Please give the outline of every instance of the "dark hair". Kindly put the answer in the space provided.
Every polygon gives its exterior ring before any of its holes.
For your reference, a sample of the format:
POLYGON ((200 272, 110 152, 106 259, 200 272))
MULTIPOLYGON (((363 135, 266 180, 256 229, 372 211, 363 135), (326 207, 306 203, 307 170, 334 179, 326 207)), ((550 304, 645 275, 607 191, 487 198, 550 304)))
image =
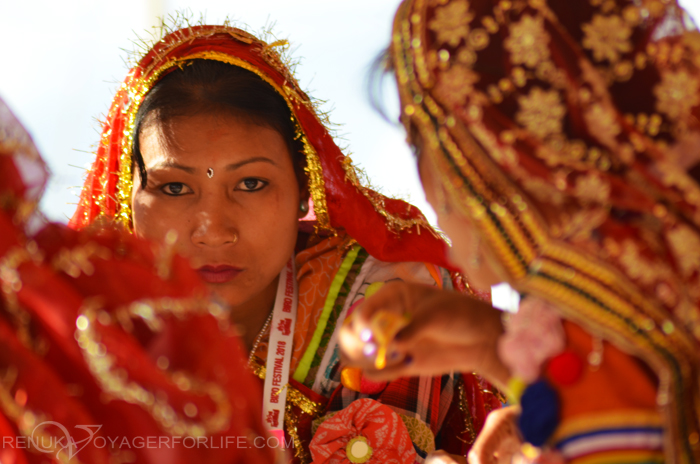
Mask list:
POLYGON ((140 175, 141 183, 144 188, 147 182, 145 166, 139 145, 139 134, 145 123, 162 123, 180 116, 217 112, 229 113, 255 124, 269 127, 280 133, 288 147, 300 187, 306 186, 306 178, 304 173, 305 159, 302 142, 296 138, 296 130, 290 110, 283 97, 257 75, 240 67, 217 61, 201 59, 195 59, 164 77, 148 92, 135 117, 132 153, 132 167, 136 166, 140 175))
POLYGON ((390 117, 386 105, 384 94, 385 79, 389 76, 395 74, 393 59, 389 47, 380 52, 369 66, 369 70, 366 76, 366 88, 370 103, 372 107, 384 120, 395 125, 400 123, 390 117))

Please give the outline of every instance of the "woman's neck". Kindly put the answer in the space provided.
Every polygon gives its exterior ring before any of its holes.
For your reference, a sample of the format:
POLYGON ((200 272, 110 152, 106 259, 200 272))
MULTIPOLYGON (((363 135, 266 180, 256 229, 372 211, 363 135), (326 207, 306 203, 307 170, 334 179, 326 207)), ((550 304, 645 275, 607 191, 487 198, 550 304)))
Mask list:
POLYGON ((248 352, 252 349, 256 338, 263 327, 274 306, 279 277, 277 277, 261 292, 251 299, 240 305, 231 307, 231 319, 232 323, 237 324, 241 329, 241 338, 248 352))

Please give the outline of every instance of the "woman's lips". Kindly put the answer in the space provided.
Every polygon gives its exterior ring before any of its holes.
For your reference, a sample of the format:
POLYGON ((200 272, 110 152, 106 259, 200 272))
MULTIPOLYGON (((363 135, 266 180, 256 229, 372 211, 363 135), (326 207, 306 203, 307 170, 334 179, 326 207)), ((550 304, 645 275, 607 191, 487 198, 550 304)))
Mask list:
POLYGON ((230 266, 224 265, 215 266, 205 265, 196 270, 204 281, 210 283, 224 283, 230 281, 243 271, 241 269, 230 266))

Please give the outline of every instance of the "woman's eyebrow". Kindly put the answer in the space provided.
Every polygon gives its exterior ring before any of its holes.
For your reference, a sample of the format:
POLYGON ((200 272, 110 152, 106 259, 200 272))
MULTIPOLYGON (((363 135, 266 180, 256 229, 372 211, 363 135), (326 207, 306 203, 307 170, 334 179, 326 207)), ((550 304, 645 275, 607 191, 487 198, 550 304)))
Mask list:
POLYGON ((147 172, 155 169, 172 168, 179 169, 191 174, 195 173, 196 169, 193 167, 186 166, 181 164, 170 161, 163 161, 147 168, 147 172))
POLYGON ((271 159, 266 157, 253 157, 248 159, 235 163, 230 164, 225 167, 226 171, 230 171, 235 170, 245 165, 257 162, 263 162, 271 164, 277 167, 277 163, 271 159))

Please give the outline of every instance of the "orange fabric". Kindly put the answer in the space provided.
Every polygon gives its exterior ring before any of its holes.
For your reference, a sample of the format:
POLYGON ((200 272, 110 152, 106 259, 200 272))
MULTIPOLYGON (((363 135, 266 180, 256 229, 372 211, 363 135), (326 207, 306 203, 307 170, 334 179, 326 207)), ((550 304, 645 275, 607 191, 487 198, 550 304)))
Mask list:
MULTIPOLYGON (((657 389, 655 380, 648 369, 644 369, 638 359, 624 352, 607 342, 603 342, 603 360, 598 369, 594 370, 586 366, 580 380, 573 385, 557 389, 561 402, 561 419, 563 424, 568 420, 602 411, 612 412, 632 409, 639 410, 647 409, 651 412, 657 412, 656 395, 657 389)), ((567 338, 567 347, 585 360, 593 348, 593 337, 579 326, 569 321, 562 321, 567 338)))
POLYGON ((299 288, 299 300, 294 337, 294 349, 292 357, 291 372, 294 372, 306 349, 313 335, 324 305, 328 291, 335 275, 343 260, 343 251, 342 244, 345 239, 341 236, 328 238, 296 255, 297 274, 297 280, 299 288))
POLYGON ((413 447, 406 427, 399 416, 391 409, 372 399, 367 398, 357 400, 348 407, 322 423, 312 441, 310 447, 314 459, 313 464, 344 464, 348 462, 360 462, 370 464, 377 464, 390 462, 400 464, 414 464, 416 457, 416 453, 413 447), (347 456, 354 450, 350 442, 358 437, 362 437, 369 448, 365 454, 347 456))

